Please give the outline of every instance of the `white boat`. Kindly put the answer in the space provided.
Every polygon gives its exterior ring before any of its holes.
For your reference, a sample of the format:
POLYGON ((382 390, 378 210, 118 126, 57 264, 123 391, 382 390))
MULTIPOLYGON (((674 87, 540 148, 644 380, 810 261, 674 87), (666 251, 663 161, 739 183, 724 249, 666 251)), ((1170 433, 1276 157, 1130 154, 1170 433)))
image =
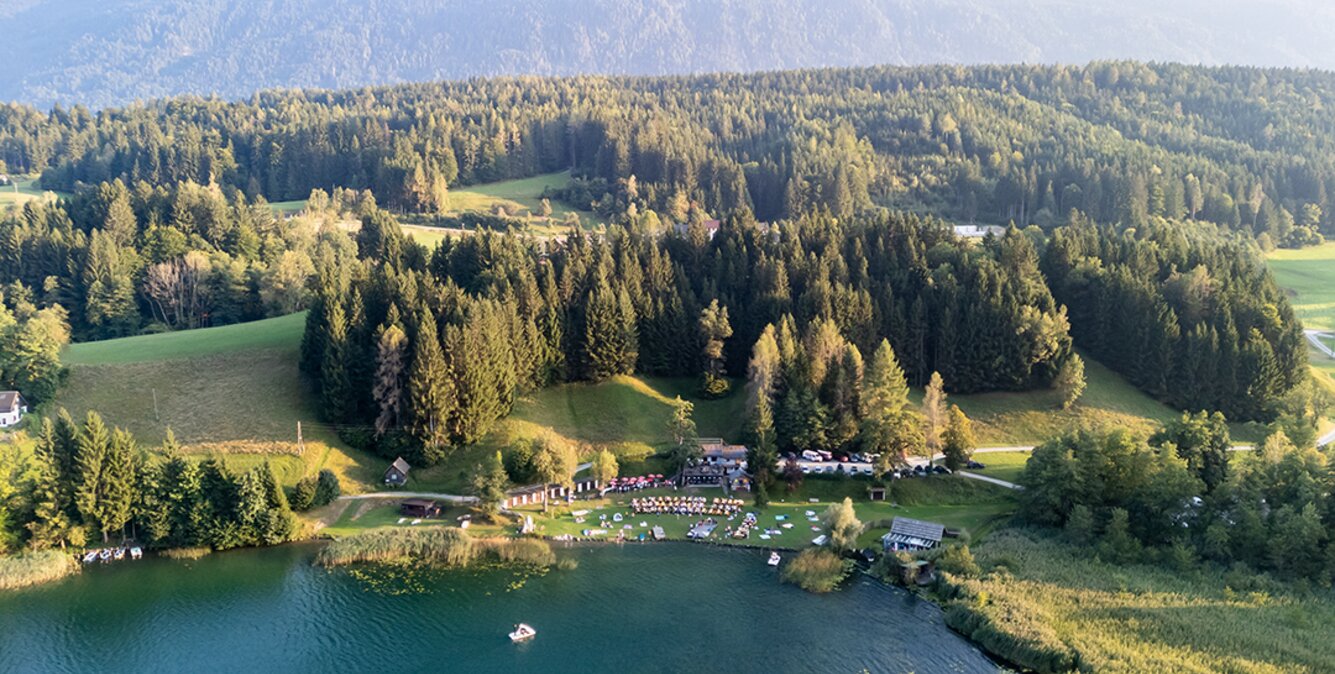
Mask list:
POLYGON ((99 555, 98 551, 91 551, 86 553, 83 557, 83 562, 87 564, 88 563, 92 563, 97 561, 99 555))
POLYGON ((772 552, 770 556, 768 561, 768 565, 777 567, 780 563, 781 559, 780 555, 776 552, 772 552))
POLYGON ((137 546, 130 548, 129 552, 132 559, 137 560, 141 559, 143 555, 143 552, 141 548, 137 546))
POLYGON ((512 642, 519 642, 533 638, 536 634, 536 630, 532 627, 523 623, 519 623, 516 627, 514 631, 509 634, 509 637, 512 642))

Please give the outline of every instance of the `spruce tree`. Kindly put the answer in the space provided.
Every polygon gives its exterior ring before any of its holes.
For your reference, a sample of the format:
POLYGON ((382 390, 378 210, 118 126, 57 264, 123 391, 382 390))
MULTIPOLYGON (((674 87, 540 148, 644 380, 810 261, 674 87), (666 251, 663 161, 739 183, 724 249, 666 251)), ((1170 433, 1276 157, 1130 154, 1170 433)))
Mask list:
POLYGON ((373 393, 377 409, 375 428, 377 434, 382 436, 390 430, 398 428, 401 423, 400 419, 403 400, 403 384, 406 356, 407 338, 397 320, 397 308, 391 307, 386 323, 378 329, 376 337, 376 370, 373 393))
POLYGON ((435 320, 430 311, 423 311, 418 322, 412 365, 408 380, 408 412, 410 433, 423 446, 422 459, 429 465, 439 458, 448 440, 449 422, 453 409, 453 382, 447 369, 440 344, 435 320))
MULTIPOLYGON (((888 341, 883 340, 874 353, 865 373, 862 398, 862 417, 861 441, 867 450, 885 455, 892 452, 900 453, 912 440, 903 421, 909 409, 908 386, 903 372, 888 341)), ((901 453, 895 460, 902 462, 908 457, 901 453)))
POLYGON ((103 502, 105 481, 103 476, 111 443, 110 433, 102 419, 96 412, 89 411, 78 437, 76 462, 77 468, 75 499, 77 510, 85 524, 102 530, 104 543, 108 537, 103 525, 104 506, 103 502))
POLYGON ((133 438, 127 431, 117 428, 113 432, 101 475, 101 525, 104 541, 110 533, 124 533, 124 529, 131 519, 133 503, 135 499, 136 481, 137 474, 134 457, 136 451, 133 438))

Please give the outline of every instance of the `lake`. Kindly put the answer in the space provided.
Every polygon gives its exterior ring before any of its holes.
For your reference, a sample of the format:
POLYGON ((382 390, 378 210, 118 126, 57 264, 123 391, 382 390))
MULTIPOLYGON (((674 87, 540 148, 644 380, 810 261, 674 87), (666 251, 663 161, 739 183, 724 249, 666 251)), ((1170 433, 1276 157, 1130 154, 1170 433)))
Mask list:
POLYGON ((577 560, 578 569, 530 575, 502 568, 437 572, 398 567, 329 571, 312 565, 316 544, 219 553, 194 561, 152 559, 93 568, 66 582, 0 595, 0 672, 226 671, 543 672, 631 671, 636 672, 995 672, 1001 670, 975 647, 945 627, 938 608, 903 591, 859 578, 843 591, 817 596, 778 582, 776 571, 765 564, 767 552, 678 544, 572 547, 557 554, 577 560), (539 635, 529 643, 512 645, 506 635, 521 620, 535 626, 539 635))

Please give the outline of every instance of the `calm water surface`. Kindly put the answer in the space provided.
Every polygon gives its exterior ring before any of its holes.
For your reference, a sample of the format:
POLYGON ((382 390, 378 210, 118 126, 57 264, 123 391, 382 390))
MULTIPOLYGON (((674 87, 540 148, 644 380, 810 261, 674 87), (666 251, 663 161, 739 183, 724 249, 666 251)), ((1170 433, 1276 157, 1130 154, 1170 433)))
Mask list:
POLYGON ((312 566, 313 544, 229 552, 190 562, 157 559, 96 568, 60 584, 0 595, 0 672, 610 672, 996 672, 1000 668, 944 625, 938 608, 901 591, 861 580, 842 591, 818 597, 779 583, 761 551, 730 550, 685 544, 573 547, 558 552, 579 561, 579 569, 523 578, 504 570, 456 572, 328 571, 312 566), (535 625, 539 636, 528 644, 512 645, 505 636, 519 620, 535 625))

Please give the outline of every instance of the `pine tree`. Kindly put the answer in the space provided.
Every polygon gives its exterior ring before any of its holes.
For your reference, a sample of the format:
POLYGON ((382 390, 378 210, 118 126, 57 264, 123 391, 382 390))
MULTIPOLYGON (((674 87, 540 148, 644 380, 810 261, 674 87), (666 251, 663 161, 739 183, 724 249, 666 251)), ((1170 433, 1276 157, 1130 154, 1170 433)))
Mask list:
POLYGON ((915 433, 907 428, 905 419, 911 416, 908 411, 908 386, 903 372, 888 341, 883 340, 875 351, 865 374, 862 399, 862 412, 863 420, 861 434, 863 446, 869 451, 884 455, 895 454, 891 459, 903 463, 908 457, 904 450, 914 442, 914 434, 921 438, 921 428, 915 433))
POLYGON ((112 532, 123 533, 132 516, 132 507, 135 497, 137 472, 134 461, 135 449, 134 440, 127 431, 117 428, 113 432, 101 475, 101 528, 105 539, 112 532))
POLYGON ((403 399, 403 381, 406 355, 407 338, 397 321, 397 308, 391 307, 390 316, 377 332, 376 339, 376 370, 373 394, 377 407, 377 414, 375 424, 376 434, 382 436, 391 429, 397 429, 400 425, 400 418, 403 399))
POLYGON ((1086 387, 1084 360, 1078 354, 1072 353, 1061 367, 1053 382, 1053 388, 1059 393, 1062 409, 1070 409, 1081 397, 1086 387))
POLYGON ((327 306, 325 347, 320 371, 323 417, 329 421, 335 423, 344 423, 352 420, 353 404, 353 394, 351 378, 348 370, 351 351, 345 315, 341 302, 334 300, 327 306))
POLYGON ((508 483, 508 478, 504 468, 500 451, 488 455, 485 463, 476 465, 470 481, 471 494, 477 497, 478 508, 491 519, 498 513, 506 495, 506 487, 508 483))
POLYGON ((430 311, 424 311, 420 317, 414 347, 414 355, 408 381, 408 415, 410 420, 409 429, 414 438, 423 445, 423 459, 429 464, 439 457, 442 447, 448 442, 448 423, 453 410, 453 382, 449 375, 439 341, 435 320, 430 311))
POLYGON ((585 319, 585 350, 587 374, 591 380, 600 381, 618 375, 631 373, 638 356, 638 339, 634 309, 624 289, 613 290, 604 283, 590 293, 588 300, 585 319))
POLYGON ((573 477, 578 465, 578 459, 574 449, 567 441, 550 432, 540 437, 535 444, 533 459, 533 465, 537 477, 544 486, 543 508, 545 513, 547 506, 547 495, 552 486, 569 486, 573 484, 573 477))
POLYGON ((942 442, 941 434, 945 431, 946 421, 946 398, 945 383, 941 378, 941 373, 933 371, 931 379, 927 383, 927 390, 923 393, 922 402, 923 437, 927 442, 928 456, 935 456, 941 452, 942 442))
POLYGON ((66 511, 69 505, 65 502, 60 483, 61 479, 59 464, 56 455, 56 431, 51 420, 47 417, 43 422, 34 454, 36 468, 32 483, 33 520, 26 525, 30 533, 30 544, 35 551, 57 546, 64 549, 70 538, 70 531, 73 525, 66 511))
POLYGON ((77 439, 77 472, 75 496, 76 507, 84 523, 102 530, 104 543, 107 539, 107 532, 103 526, 103 489, 105 484, 103 475, 111 442, 110 434, 101 417, 95 412, 89 411, 77 439))
POLYGON ((972 426, 972 422, 957 405, 951 405, 947 414, 941 442, 945 465, 953 471, 965 467, 971 459, 976 445, 972 426))
POLYGON ((720 397, 726 394, 731 386, 725 377, 724 360, 724 343, 734 333, 730 322, 727 307, 720 307, 718 300, 712 300, 710 304, 702 310, 699 321, 700 336, 703 342, 703 353, 705 364, 703 391, 709 397, 720 397))
POLYGON ((777 460, 777 439, 775 435, 775 397, 780 381, 782 364, 773 325, 768 325, 755 344, 748 367, 747 399, 748 465, 753 481, 768 482, 770 478, 770 468, 777 460))

